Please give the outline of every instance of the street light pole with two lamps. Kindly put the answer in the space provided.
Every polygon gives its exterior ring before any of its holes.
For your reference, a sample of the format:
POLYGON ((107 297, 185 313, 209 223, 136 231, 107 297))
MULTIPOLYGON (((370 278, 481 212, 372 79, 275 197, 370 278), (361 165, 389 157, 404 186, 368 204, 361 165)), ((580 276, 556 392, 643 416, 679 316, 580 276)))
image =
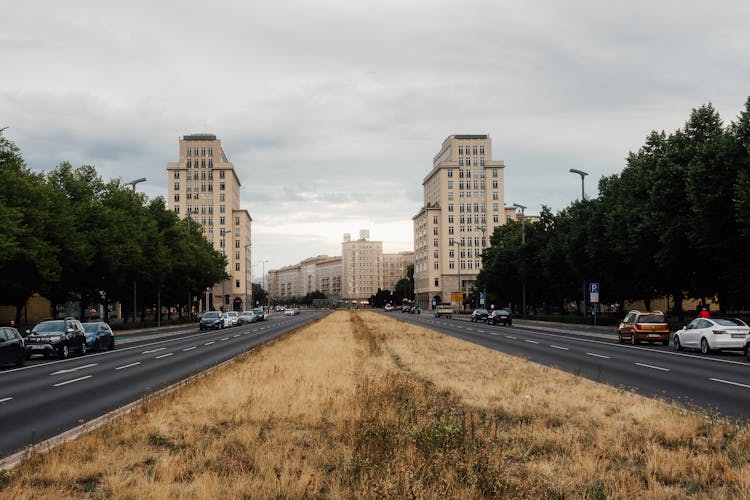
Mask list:
MULTIPOLYGON (((526 285, 525 260, 524 262, 524 266, 522 270, 522 308, 521 317, 525 317, 526 311, 526 285)), ((522 247, 525 252, 525 209, 528 207, 518 204, 513 203, 513 207, 521 210, 522 234, 522 247)))
MULTIPOLYGON (((133 296, 134 300, 133 307, 133 323, 135 323, 137 310, 136 304, 137 294, 137 280, 134 279, 134 285, 133 296)), ((143 182, 147 180, 146 178, 139 178, 132 181, 123 184, 126 186, 128 185, 132 187, 133 192, 135 193, 137 184, 143 182)))

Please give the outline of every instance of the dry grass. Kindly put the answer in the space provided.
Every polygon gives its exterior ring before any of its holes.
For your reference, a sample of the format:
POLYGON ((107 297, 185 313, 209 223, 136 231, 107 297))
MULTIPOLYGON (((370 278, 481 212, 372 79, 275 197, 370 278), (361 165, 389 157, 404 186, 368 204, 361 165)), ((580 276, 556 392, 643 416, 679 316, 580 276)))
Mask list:
POLYGON ((714 417, 690 413, 372 313, 338 312, 275 344, 257 350, 215 374, 162 399, 148 402, 142 409, 44 455, 35 456, 0 478, 0 498, 133 498, 384 497, 644 498, 750 498, 750 432, 748 427, 714 417))

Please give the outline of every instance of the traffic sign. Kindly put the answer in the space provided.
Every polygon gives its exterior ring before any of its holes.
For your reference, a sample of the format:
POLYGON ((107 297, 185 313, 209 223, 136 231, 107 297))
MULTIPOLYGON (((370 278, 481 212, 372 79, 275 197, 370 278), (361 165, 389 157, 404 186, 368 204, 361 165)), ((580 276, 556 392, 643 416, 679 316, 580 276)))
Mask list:
POLYGON ((590 299, 589 302, 592 303, 599 303, 599 296, 600 288, 599 283, 591 282, 590 281, 589 286, 590 299))

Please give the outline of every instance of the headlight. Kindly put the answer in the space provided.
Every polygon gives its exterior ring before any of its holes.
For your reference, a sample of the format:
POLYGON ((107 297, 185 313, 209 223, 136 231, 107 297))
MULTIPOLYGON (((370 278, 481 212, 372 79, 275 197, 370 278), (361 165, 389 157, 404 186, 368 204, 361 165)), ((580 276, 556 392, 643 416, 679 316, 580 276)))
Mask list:
POLYGON ((53 337, 49 337, 49 339, 51 342, 55 342, 60 340, 62 338, 59 336, 51 336, 53 337))

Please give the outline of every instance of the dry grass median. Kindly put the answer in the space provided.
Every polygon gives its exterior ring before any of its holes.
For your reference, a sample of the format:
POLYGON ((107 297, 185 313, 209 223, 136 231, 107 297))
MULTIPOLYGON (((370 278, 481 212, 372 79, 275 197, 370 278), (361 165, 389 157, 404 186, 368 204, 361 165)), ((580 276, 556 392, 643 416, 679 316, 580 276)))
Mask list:
POLYGON ((44 455, 34 456, 13 471, 0 476, 0 498, 133 498, 394 497, 635 498, 729 497, 750 499, 750 432, 747 426, 707 415, 694 414, 502 354, 370 312, 337 312, 285 339, 252 352, 209 377, 158 400, 148 401, 141 409, 44 455))

